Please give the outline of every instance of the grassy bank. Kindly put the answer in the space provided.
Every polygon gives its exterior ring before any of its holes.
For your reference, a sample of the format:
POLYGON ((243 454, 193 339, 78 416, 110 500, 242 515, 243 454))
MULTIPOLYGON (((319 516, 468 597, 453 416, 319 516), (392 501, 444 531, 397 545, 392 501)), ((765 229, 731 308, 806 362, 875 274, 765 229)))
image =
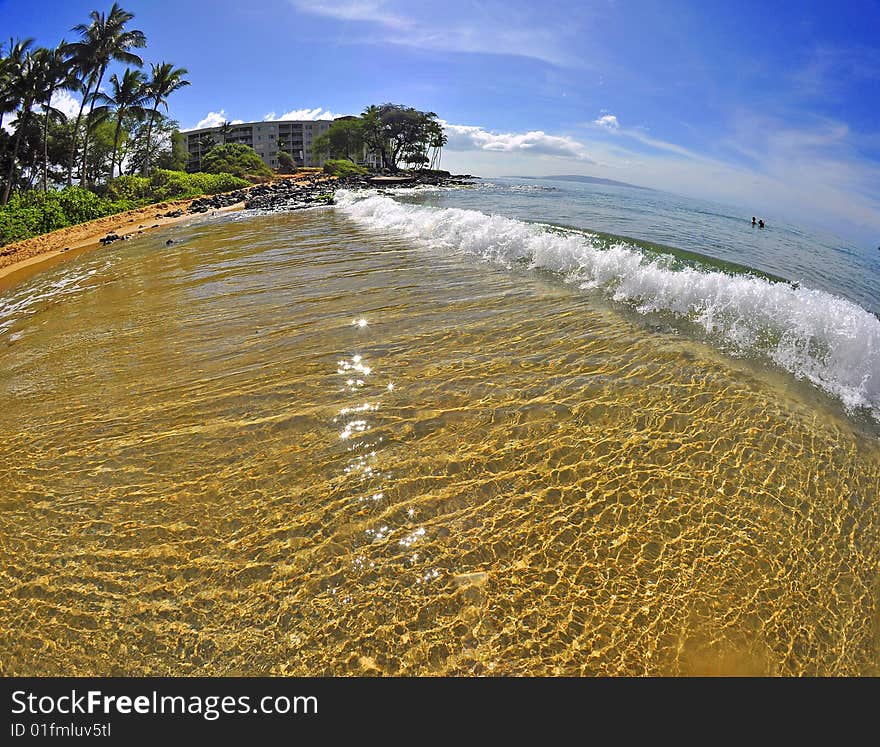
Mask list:
POLYGON ((72 187, 46 192, 32 191, 14 194, 8 203, 0 209, 0 246, 88 221, 138 208, 155 203, 230 191, 250 186, 250 182, 229 174, 190 173, 159 170, 152 177, 123 176, 113 180, 99 194, 77 187, 72 187))

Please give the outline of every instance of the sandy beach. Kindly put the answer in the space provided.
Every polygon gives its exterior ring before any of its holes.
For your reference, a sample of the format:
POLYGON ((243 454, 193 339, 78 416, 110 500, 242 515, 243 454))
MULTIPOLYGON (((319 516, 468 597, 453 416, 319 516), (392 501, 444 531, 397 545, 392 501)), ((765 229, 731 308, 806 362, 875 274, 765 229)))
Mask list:
MULTIPOLYGON (((43 268, 90 250, 101 248, 100 239, 110 233, 115 233, 122 237, 132 236, 160 230, 172 224, 196 220, 211 213, 186 213, 187 209, 196 198, 150 204, 142 208, 104 217, 51 232, 0 247, 0 289, 7 288, 43 268), (174 217, 164 217, 165 213, 181 211, 181 215, 174 217)), ((237 210, 242 208, 242 202, 213 212, 237 210)))
MULTIPOLYGON (((186 221, 192 221, 220 212, 228 212, 242 209, 244 201, 204 213, 187 213, 189 206, 195 201, 211 195, 201 195, 196 197, 157 203, 133 210, 104 217, 36 236, 0 247, 0 290, 10 287, 38 271, 85 252, 102 247, 99 240, 112 232, 124 238, 160 230, 168 226, 186 221), (165 213, 181 211, 182 215, 166 218, 165 213)), ((309 170, 289 175, 276 175, 269 184, 285 180, 301 181, 306 180, 322 181, 333 180, 335 177, 325 177, 316 170, 309 170)))

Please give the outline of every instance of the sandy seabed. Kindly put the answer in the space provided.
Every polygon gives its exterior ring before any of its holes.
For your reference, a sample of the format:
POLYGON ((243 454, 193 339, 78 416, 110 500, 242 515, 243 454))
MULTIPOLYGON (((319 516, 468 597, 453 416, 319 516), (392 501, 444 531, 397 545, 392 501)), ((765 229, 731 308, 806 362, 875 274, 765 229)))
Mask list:
MULTIPOLYGON (((36 271, 61 260, 64 255, 71 254, 75 255, 87 250, 100 247, 100 239, 112 232, 124 237, 137 235, 209 214, 190 214, 185 211, 196 198, 150 204, 145 207, 108 216, 54 231, 0 247, 0 289, 11 286, 36 271), (183 213, 177 217, 165 217, 164 213, 179 211, 183 213)), ((241 209, 242 202, 222 210, 241 209)))

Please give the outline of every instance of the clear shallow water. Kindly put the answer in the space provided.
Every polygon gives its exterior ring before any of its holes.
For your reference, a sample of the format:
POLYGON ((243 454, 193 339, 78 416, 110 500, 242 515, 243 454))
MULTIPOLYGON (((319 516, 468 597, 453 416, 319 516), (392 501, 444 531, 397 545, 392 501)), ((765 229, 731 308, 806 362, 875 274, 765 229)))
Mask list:
POLYGON ((683 249, 746 266, 842 296, 875 313, 880 312, 880 253, 875 246, 859 246, 817 229, 794 225, 754 211, 747 213, 732 207, 652 190, 549 180, 520 180, 509 178, 480 180, 474 189, 436 191, 429 195, 412 198, 402 193, 400 199, 446 207, 458 207, 525 220, 604 232, 683 249), (751 215, 765 218, 768 225, 763 229, 751 227, 751 215))
MULTIPOLYGON (((229 219, 173 229, 178 243, 164 247, 164 236, 117 244, 38 275, 0 296, 0 660, 5 674, 878 674, 880 445, 864 421, 848 416, 825 391, 755 357, 730 357, 712 344, 534 263, 512 261, 507 249, 525 246, 520 227, 494 222, 496 258, 473 252, 490 232, 479 215, 404 213, 392 226, 393 205, 380 196, 308 213, 229 219), (439 220, 454 231, 420 235, 411 224, 439 220)), ((542 251, 559 254, 555 233, 542 251)))
MULTIPOLYGON (((761 275, 740 257, 734 265, 720 253, 706 254, 613 235, 573 230, 546 221, 530 223, 523 220, 540 215, 566 215, 570 225, 585 210, 603 210, 592 205, 592 197, 582 189, 567 198, 560 190, 537 184, 494 185, 490 182, 468 190, 428 189, 394 199, 390 196, 339 192, 339 209, 365 227, 381 235, 390 230, 437 251, 460 251, 508 268, 519 266, 545 271, 587 293, 609 298, 653 321, 707 341, 727 353, 769 363, 837 398, 853 416, 880 422, 880 318, 857 302, 809 284, 761 275), (515 195, 503 211, 494 211, 504 195, 515 195), (482 205, 483 210, 451 206, 457 203, 482 205)), ((622 201, 617 209, 638 212, 643 196, 622 201)), ((652 225, 652 212, 646 209, 641 219, 643 225, 652 225)), ((791 260, 788 279, 798 275, 800 268, 791 260)), ((694 217, 706 223, 706 233, 712 236, 712 221, 694 217)), ((791 250, 784 243, 777 252, 783 256, 791 250)), ((801 264, 809 267, 815 260, 806 258, 801 264)), ((705 212, 691 208, 692 215, 705 212)))

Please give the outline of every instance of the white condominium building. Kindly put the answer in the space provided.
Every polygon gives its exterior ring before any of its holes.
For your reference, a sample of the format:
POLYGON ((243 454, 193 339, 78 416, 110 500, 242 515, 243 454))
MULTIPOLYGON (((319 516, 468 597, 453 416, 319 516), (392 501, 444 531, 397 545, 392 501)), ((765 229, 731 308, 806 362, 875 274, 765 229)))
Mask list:
POLYGON ((290 154, 297 166, 323 166, 324 155, 315 153, 312 148, 312 143, 315 137, 328 130, 333 122, 328 120, 304 121, 277 120, 245 123, 230 125, 225 134, 219 126, 183 132, 189 155, 189 168, 197 168, 204 153, 215 145, 238 143, 252 147, 264 162, 271 168, 279 167, 278 152, 284 151, 290 154))

